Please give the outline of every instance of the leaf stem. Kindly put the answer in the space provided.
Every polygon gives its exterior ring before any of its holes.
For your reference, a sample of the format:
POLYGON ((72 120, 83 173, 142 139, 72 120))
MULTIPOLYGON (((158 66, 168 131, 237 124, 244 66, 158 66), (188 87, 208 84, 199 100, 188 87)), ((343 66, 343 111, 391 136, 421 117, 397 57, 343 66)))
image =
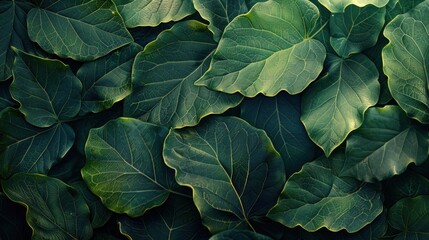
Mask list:
POLYGON ((317 35, 325 28, 329 21, 329 20, 327 21, 313 34, 308 38, 313 38, 317 35))

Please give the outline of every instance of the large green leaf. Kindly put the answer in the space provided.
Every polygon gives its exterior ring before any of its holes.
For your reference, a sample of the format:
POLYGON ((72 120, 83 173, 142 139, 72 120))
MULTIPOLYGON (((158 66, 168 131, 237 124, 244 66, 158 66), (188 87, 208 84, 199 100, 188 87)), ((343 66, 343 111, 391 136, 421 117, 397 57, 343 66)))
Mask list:
POLYGON ((335 13, 344 12, 347 6, 354 5, 358 6, 359 7, 363 7, 369 5, 373 5, 376 7, 381 8, 385 6, 389 3, 389 0, 318 0, 323 6, 327 8, 330 12, 335 13))
POLYGON ((82 94, 82 107, 80 111, 82 113, 92 112, 95 113, 102 111, 111 107, 115 103, 123 99, 131 93, 131 71, 135 56, 143 48, 134 43, 115 51, 104 57, 100 58, 95 61, 89 62, 82 65, 77 72, 77 76, 82 82, 83 87, 82 94))
POLYGON ((61 57, 84 61, 92 60, 103 56, 112 51, 133 41, 132 37, 126 29, 124 23, 115 6, 111 0, 71 0, 67 1, 53 0, 36 0, 37 7, 29 11, 27 20, 28 32, 31 39, 36 42, 46 51, 57 55, 61 57))
POLYGON ((9 108, 0 113, 0 131, 3 135, 0 135, 0 169, 2 178, 6 178, 17 172, 29 172, 46 174, 52 166, 60 160, 66 154, 73 144, 75 136, 71 127, 64 123, 57 124, 49 128, 41 128, 35 127, 25 121, 24 116, 17 110, 9 108))
POLYGON ((123 17, 126 25, 130 28, 141 26, 156 26, 162 23, 173 21, 177 21, 182 19, 187 16, 195 12, 193 5, 192 0, 113 0, 116 4, 120 13, 123 17))
POLYGON ((380 193, 372 186, 366 183, 362 183, 350 177, 341 177, 337 176, 331 159, 322 158, 304 165, 300 172, 296 173, 290 177, 286 183, 282 193, 276 206, 270 210, 268 216, 272 219, 281 223, 288 227, 293 227, 300 226, 306 230, 312 232, 324 227, 331 231, 335 232, 344 229, 350 233, 356 232, 370 223, 382 212, 383 208, 380 193))
POLYGON ((429 195, 421 195, 414 198, 405 198, 397 202, 393 207, 389 209, 388 219, 390 226, 398 230, 403 231, 393 239, 397 240, 416 239, 424 240, 429 238, 429 195))
POLYGON ((410 163, 421 164, 427 159, 429 146, 429 137, 428 132, 414 124, 410 120, 398 106, 391 105, 380 108, 370 108, 365 114, 364 122, 360 128, 351 134, 347 141, 346 152, 346 158, 341 160, 342 171, 341 175, 354 177, 362 181, 369 182, 381 181, 404 172, 410 163))
POLYGON ((2 1, 0 4, 0 28, 2 32, 0 36, 0 81, 5 80, 12 76, 12 66, 14 58, 14 53, 10 47, 13 46, 31 52, 33 49, 33 44, 28 36, 26 22, 27 12, 34 6, 28 1, 2 1))
POLYGON ((208 239, 210 235, 206 228, 201 223, 201 219, 198 211, 193 203, 192 199, 176 195, 171 195, 162 206, 156 208, 149 211, 143 216, 139 218, 132 218, 125 216, 121 216, 118 220, 121 233, 128 237, 130 239, 138 239, 181 240, 183 239, 190 240, 208 239))
POLYGON ((133 68, 133 74, 132 79, 134 91, 125 101, 125 115, 134 117, 160 125, 177 128, 196 125, 202 117, 211 114, 222 113, 231 107, 238 105, 243 98, 239 95, 233 95, 212 91, 204 87, 195 86, 194 82, 206 71, 213 52, 216 46, 211 34, 206 25, 196 21, 188 21, 177 24, 169 30, 165 31, 158 36, 157 40, 147 45, 143 51, 137 55, 133 68))
POLYGON ((302 101, 302 114, 301 119, 306 128, 311 139, 324 150, 326 156, 330 155, 332 151, 342 143, 350 132, 356 129, 362 124, 364 112, 371 106, 377 103, 379 92, 378 72, 376 66, 365 56, 361 54, 356 54, 347 59, 343 59, 333 55, 329 55, 327 60, 328 70, 327 74, 310 86, 303 96, 302 101))
POLYGON ((101 199, 104 205, 114 212, 125 213, 133 217, 139 216, 149 209, 162 204, 168 197, 170 192, 175 192, 174 188, 178 187, 174 180, 174 174, 172 170, 167 168, 163 162, 162 157, 162 147, 163 141, 167 133, 166 129, 131 118, 119 118, 110 121, 102 127, 91 130, 86 145, 85 150, 87 162, 82 170, 82 175, 90 190, 101 199))
POLYGON ((15 48, 16 58, 13 67, 13 73, 14 79, 10 86, 10 92, 13 98, 20 103, 20 110, 25 116, 26 120, 34 126, 43 127, 48 127, 53 125, 62 120, 69 120, 76 116, 79 111, 81 104, 80 98, 81 94, 82 84, 71 71, 70 67, 57 60, 42 58, 28 54, 15 48))
POLYGON ((210 238, 210 240, 234 240, 238 239, 243 240, 269 240, 273 239, 269 237, 258 233, 247 230, 241 230, 234 229, 230 230, 224 231, 215 235, 210 238))
POLYGON ((33 230, 33 239, 62 239, 66 240, 73 239, 80 240, 91 239, 92 235, 92 229, 89 217, 89 210, 84 200, 76 190, 57 179, 37 174, 18 173, 7 180, 2 181, 3 190, 10 199, 23 205, 27 208, 27 221, 33 230))
POLYGON ((429 123, 429 80, 427 67, 429 63, 429 33, 427 29, 429 26, 429 1, 425 1, 418 5, 413 9, 405 14, 399 15, 385 27, 384 34, 390 41, 388 45, 384 48, 382 53, 383 61, 383 69, 388 78, 388 85, 393 97, 411 118, 414 118, 423 123, 429 123))
POLYGON ((398 201, 403 198, 411 197, 415 197, 419 195, 429 195, 429 180, 423 176, 415 172, 411 171, 408 171, 403 174, 394 177, 383 183, 383 190, 385 197, 385 205, 389 206, 389 207, 398 201))
POLYGON ((8 199, 4 193, 0 193, 0 239, 5 240, 22 240, 31 238, 31 230, 27 224, 25 218, 25 208, 15 203, 8 199))
POLYGON ((297 94, 304 90, 311 82, 317 78, 323 67, 323 62, 326 56, 323 44, 312 37, 321 27, 318 20, 320 15, 316 6, 307 0, 272 0, 267 2, 256 4, 249 13, 237 17, 227 26, 215 53, 209 69, 195 84, 206 86, 212 89, 228 93, 239 92, 248 97, 253 97, 260 93, 269 96, 273 96, 284 89, 291 94, 297 94))
POLYGON ((346 58, 352 54, 359 53, 365 49, 374 46, 384 25, 385 19, 386 8, 378 8, 372 5, 368 5, 364 7, 358 7, 354 5, 350 5, 341 13, 335 13, 331 15, 329 23, 330 23, 330 30, 331 36, 330 41, 331 45, 338 55, 344 58, 346 58))
POLYGON ((284 164, 279 154, 274 148, 270 140, 264 131, 255 128, 239 118, 231 117, 211 117, 206 119, 196 127, 179 130, 171 130, 165 141, 163 153, 165 162, 176 171, 176 180, 180 184, 192 187, 194 201, 202 216, 202 220, 212 233, 217 233, 232 228, 244 229, 253 228, 254 220, 265 215, 274 204, 285 182, 284 164))
POLYGON ((299 96, 292 96, 285 93, 281 93, 276 96, 271 98, 262 96, 258 96, 252 99, 246 99, 241 106, 241 117, 255 127, 265 130, 272 141, 275 147, 280 153, 285 163, 285 169, 287 176, 300 170, 303 164, 314 159, 315 146, 309 138, 305 129, 300 120, 301 112, 301 102, 299 96))

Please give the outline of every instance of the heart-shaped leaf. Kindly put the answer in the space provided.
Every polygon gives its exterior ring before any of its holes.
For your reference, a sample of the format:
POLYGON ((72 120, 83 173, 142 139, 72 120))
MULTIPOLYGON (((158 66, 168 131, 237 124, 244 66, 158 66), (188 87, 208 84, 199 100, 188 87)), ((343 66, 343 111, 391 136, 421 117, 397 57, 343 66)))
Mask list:
POLYGON ((256 219, 265 215, 274 204, 285 182, 284 164, 265 132, 255 128, 239 118, 231 117, 210 117, 201 122, 197 127, 180 130, 171 130, 165 141, 163 153, 165 162, 176 171, 176 179, 178 183, 192 188, 194 201, 202 216, 202 220, 212 233, 217 233, 231 228, 246 229, 252 229, 256 219))

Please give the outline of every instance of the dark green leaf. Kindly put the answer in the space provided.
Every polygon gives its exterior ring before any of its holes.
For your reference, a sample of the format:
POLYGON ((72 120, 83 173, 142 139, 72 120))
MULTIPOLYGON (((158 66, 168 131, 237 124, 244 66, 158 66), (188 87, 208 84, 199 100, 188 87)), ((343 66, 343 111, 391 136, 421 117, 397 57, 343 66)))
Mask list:
POLYGON ((385 27, 384 34, 390 41, 388 45, 384 48, 382 53, 383 61, 383 69, 388 78, 388 85, 393 97, 397 102, 405 111, 409 117, 416 119, 423 123, 429 123, 429 85, 428 72, 427 68, 429 59, 429 33, 427 29, 429 26, 429 1, 425 1, 417 6, 412 10, 405 14, 399 15, 395 18, 385 27))
POLYGON ((27 224, 25 218, 25 208, 15 203, 10 200, 2 193, 0 193, 0 239, 5 240, 22 240, 31 238, 31 230, 27 224))
POLYGON ((400 14, 402 14, 406 13, 412 9, 420 3, 424 1, 425 0, 390 0, 388 4, 386 6, 387 11, 386 12, 386 22, 390 22, 393 18, 400 14))
POLYGON ((274 97, 270 98, 262 96, 258 96, 252 99, 246 99, 241 106, 241 117, 255 127, 265 130, 272 141, 275 147, 280 153, 285 163, 285 169, 287 176, 300 170, 303 164, 314 159, 315 146, 309 138, 305 129, 300 120, 301 112, 301 101, 299 96, 292 96, 285 93, 281 93, 274 97))
POLYGON ((355 5, 359 7, 363 7, 369 5, 373 5, 379 8, 381 8, 387 5, 389 1, 390 0, 333 0, 319 0, 320 3, 327 8, 330 12, 335 13, 344 12, 347 7, 351 5, 355 5))
POLYGON ((310 86, 303 96, 302 101, 302 115, 301 119, 311 139, 324 150, 326 156, 330 155, 334 149, 338 147, 346 138, 349 133, 357 128, 362 124, 364 112, 370 107, 377 103, 380 87, 378 81, 378 72, 376 66, 365 56, 361 54, 356 54, 347 59, 343 59, 333 55, 329 55, 327 60, 328 70, 327 74, 310 86))
POLYGON ((383 208, 380 193, 375 190, 371 185, 363 183, 349 177, 338 177, 334 169, 331 159, 322 158, 304 165, 301 171, 291 176, 286 183, 282 193, 276 206, 270 210, 268 216, 272 219, 281 223, 288 227, 302 226, 306 230, 312 232, 324 227, 331 231, 336 232, 343 229, 350 233, 357 232, 370 223, 382 212, 383 208))
POLYGON ((89 218, 89 210, 84 200, 76 190, 57 179, 37 174, 17 173, 9 179, 2 182, 2 186, 6 194, 10 199, 23 205, 27 208, 27 221, 33 230, 33 239, 62 239, 66 240, 73 239, 80 240, 91 239, 92 233, 92 229, 89 218))
POLYGON ((98 59, 94 61, 83 64, 77 72, 77 76, 82 82, 83 87, 82 94, 82 107, 80 111, 82 114, 90 112, 96 113, 112 107, 113 104, 123 99, 131 93, 131 71, 135 56, 143 48, 134 43, 115 51, 104 57, 98 59))
POLYGON ((12 66, 14 58, 14 53, 10 47, 12 46, 29 52, 33 52, 33 44, 29 38, 27 32, 26 20, 28 11, 34 6, 29 2, 16 0, 14 1, 0 1, 0 28, 2 32, 0 36, 0 81, 5 80, 12 76, 12 66))
POLYGON ((10 81, 6 81, 4 82, 0 82, 0 111, 8 107, 11 107, 15 105, 15 103, 12 98, 10 94, 9 89, 10 81))
POLYGON ((239 118, 231 117, 210 117, 195 127, 181 130, 171 130, 165 141, 163 154, 166 164, 176 170, 176 180, 180 184, 192 187, 194 201, 202 216, 203 224, 207 226, 212 233, 217 233, 232 228, 244 229, 253 228, 254 220, 265 215, 274 204, 285 182, 284 164, 279 154, 274 148, 270 140, 264 131, 255 128, 239 118))
POLYGON ((39 127, 49 127, 63 120, 69 120, 76 116, 81 106, 81 101, 80 101, 82 85, 72 72, 68 66, 57 60, 37 57, 15 49, 16 59, 13 66, 13 73, 14 79, 10 86, 10 90, 12 97, 20 103, 20 111, 24 114, 27 121, 33 125, 39 127))
POLYGON ((417 173, 412 171, 408 171, 403 174, 394 177, 390 179, 383 184, 383 191, 385 195, 385 205, 389 206, 389 207, 398 201, 403 198, 411 197, 415 197, 419 195, 429 195, 429 179, 428 179, 417 173))
POLYGON ((238 239, 243 240, 269 240, 273 239, 269 237, 264 235, 247 230, 241 230, 231 229, 233 230, 228 230, 217 234, 211 237, 210 240, 234 240, 238 239))
POLYGON ((4 110, 0 113, 0 132, 5 135, 0 135, 0 168, 2 177, 6 178, 17 172, 29 172, 46 174, 52 166, 60 160, 68 151, 71 147, 73 143, 75 135, 71 127, 64 123, 57 124, 49 128, 41 128, 35 127, 26 122, 23 115, 17 110, 9 108, 4 110))
POLYGON ((192 240, 207 239, 210 235, 206 228, 201 223, 201 219, 199 213, 195 207, 191 198, 188 198, 176 195, 171 195, 163 205, 147 212, 144 216, 135 219, 125 216, 121 216, 118 220, 121 233, 130 238, 131 239, 144 239, 175 240, 183 240, 181 239, 192 240))
POLYGON ((249 13, 237 17, 227 26, 208 70, 195 84, 205 86, 212 89, 228 93, 239 92, 248 97, 255 97, 259 92, 270 97, 285 89, 289 94, 296 94, 301 92, 313 81, 317 78, 323 67, 323 62, 326 56, 325 49, 322 43, 312 38, 321 27, 318 20, 320 15, 316 6, 307 0, 288 0, 276 1, 272 0, 255 5, 249 13))
POLYGON ((174 180, 174 175, 171 169, 168 169, 163 162, 161 153, 163 141, 167 133, 166 129, 131 118, 119 118, 110 121, 102 127, 91 130, 86 145, 85 150, 87 162, 82 170, 82 175, 90 190, 101 199, 104 205, 114 212, 125 213, 130 216, 135 217, 143 215, 146 210, 161 205, 168 197, 170 192, 174 192, 174 188, 178 187, 174 180))
POLYGON ((365 114, 364 122, 360 128, 351 134, 347 141, 346 152, 346 158, 341 160, 342 170, 341 175, 354 177, 362 181, 369 182, 381 181, 404 172, 410 163, 421 164, 427 159, 429 143, 428 132, 421 129, 410 121, 399 107, 392 105, 381 108, 370 108, 365 114))
POLYGON ((32 9, 28 14, 27 22, 28 26, 28 32, 31 39, 36 42, 46 51, 65 58, 70 58, 81 61, 93 60, 105 55, 110 52, 133 41, 132 37, 127 30, 121 17, 118 13, 115 4, 110 0, 71 0, 67 1, 53 0, 36 0, 37 7, 32 9))
POLYGON ((172 21, 176 21, 180 20, 189 15, 195 12, 193 5, 192 0, 123 0, 113 0, 116 4, 120 13, 123 17, 126 25, 130 28, 141 26, 156 26, 160 24, 172 21))
MULTIPOLYGON (((81 154, 75 149, 75 144, 73 146, 61 160, 61 161, 57 163, 48 171, 47 176, 55 178, 67 183, 81 179, 80 169, 84 166, 85 162, 85 157, 81 154)), ((78 139, 77 134, 75 139, 78 139)))
POLYGON ((212 114, 224 113, 226 110, 239 104, 242 98, 240 95, 230 95, 210 90, 204 87, 195 86, 194 82, 207 70, 209 61, 216 46, 211 33, 204 24, 192 20, 179 23, 169 30, 165 31, 158 36, 157 40, 147 45, 143 51, 137 55, 133 68, 133 74, 132 78, 134 91, 125 101, 125 115, 139 118, 141 120, 168 127, 179 128, 196 125, 202 117, 212 114))
POLYGON ((331 15, 329 23, 330 23, 330 30, 331 36, 330 41, 331 45, 338 55, 344 58, 346 58, 352 54, 359 53, 368 48, 374 46, 385 22, 384 17, 385 19, 386 8, 378 8, 372 5, 368 5, 362 8, 354 5, 350 5, 341 13, 335 13, 331 15))
POLYGON ((140 27, 129 29, 130 32, 134 39, 134 41, 143 47, 157 38, 157 37, 161 32, 170 28, 174 25, 174 22, 170 22, 172 23, 168 23, 162 24, 156 27, 140 27))
POLYGON ((402 231, 399 235, 395 237, 395 240, 417 239, 423 240, 429 238, 429 195, 421 195, 414 198, 405 198, 397 202, 393 207, 389 209, 388 218, 389 224, 394 228, 402 231))

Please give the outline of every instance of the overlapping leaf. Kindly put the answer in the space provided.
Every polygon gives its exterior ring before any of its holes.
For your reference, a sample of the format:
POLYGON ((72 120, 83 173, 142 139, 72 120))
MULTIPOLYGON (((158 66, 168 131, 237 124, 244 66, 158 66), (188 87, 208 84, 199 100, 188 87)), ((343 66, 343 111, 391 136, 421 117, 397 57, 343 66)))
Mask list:
POLYGON ((70 67, 57 60, 37 57, 15 49, 16 57, 14 64, 13 73, 14 79, 10 87, 10 92, 13 98, 20 103, 20 111, 24 114, 27 121, 33 125, 39 127, 48 127, 57 123, 61 120, 69 120, 76 116, 81 106, 80 95, 82 84, 71 71, 70 67))
POLYGON ((334 149, 338 147, 346 138, 349 133, 357 128, 362 124, 364 112, 370 107, 377 103, 380 89, 378 78, 378 72, 376 66, 365 56, 361 54, 356 54, 347 59, 343 59, 333 55, 329 55, 327 62, 328 66, 328 71, 326 75, 310 86, 303 96, 302 101, 302 114, 301 118, 311 139, 324 150, 326 156, 330 155, 334 149))
POLYGON ((197 127, 180 130, 171 130, 165 141, 163 153, 165 162, 176 171, 176 180, 180 184, 192 187, 194 201, 202 216, 202 220, 212 233, 217 233, 231 228, 244 229, 252 229, 255 219, 264 216, 275 202, 285 181, 284 165, 282 160, 264 131, 256 129, 241 119, 233 117, 211 117, 200 123, 197 127))
POLYGON ((109 108, 115 103, 123 99, 131 93, 131 71, 135 56, 142 48, 137 44, 134 43, 115 51, 108 55, 91 62, 86 63, 81 66, 77 72, 77 76, 82 82, 83 87, 82 94, 82 106, 80 112, 83 113, 91 112, 96 113, 109 108))
POLYGON ((311 82, 317 78, 323 67, 323 62, 326 56, 323 44, 317 40, 313 39, 313 35, 322 27, 318 25, 319 12, 316 6, 309 1, 301 0, 288 0, 278 1, 273 0, 257 4, 248 13, 237 17, 227 26, 208 70, 196 83, 197 85, 206 86, 212 89, 228 93, 239 92, 248 97, 255 97, 259 92, 270 97, 285 89, 289 94, 297 94, 304 90, 311 82))
POLYGON ((11 108, 7 108, 0 113, 0 131, 3 135, 0 135, 0 171, 2 177, 6 178, 15 173, 22 172, 29 172, 46 174, 52 166, 60 160, 66 154, 73 144, 75 135, 71 127, 64 123, 57 124, 49 128, 40 128, 33 126, 25 121, 24 116, 17 110, 11 108))
POLYGON ((156 26, 162 23, 173 21, 177 21, 195 12, 192 0, 113 0, 116 4, 120 13, 123 17, 127 26, 131 28, 139 26, 156 26))
POLYGON ((92 192, 101 198, 104 205, 114 212, 125 213, 132 217, 141 216, 149 209, 162 204, 168 197, 170 192, 174 192, 174 188, 178 187, 174 180, 174 175, 171 169, 168 169, 162 161, 162 143, 167 133, 166 129, 134 119, 128 118, 118 118, 118 119, 110 121, 102 127, 91 130, 86 145, 85 150, 87 162, 82 170, 82 174, 83 178, 92 192))
POLYGON ((276 206, 271 209, 268 216, 272 219, 281 223, 288 227, 302 226, 305 230, 312 232, 324 227, 331 231, 337 232, 343 229, 350 233, 356 232, 370 223, 382 212, 383 208, 380 193, 370 185, 362 183, 350 177, 338 177, 333 166, 331 159, 322 158, 315 161, 305 164, 300 172, 294 174, 287 181, 282 193, 276 206))
POLYGON ((365 119, 361 127, 350 135, 347 141, 346 152, 346 158, 341 161, 342 169, 341 175, 348 176, 352 176, 362 181, 371 182, 384 180, 401 173, 405 171, 407 167, 410 163, 420 164, 427 160, 429 146, 428 139, 428 132, 410 121, 399 107, 395 106, 386 106, 382 108, 370 108, 365 114, 365 119))
POLYGON ((354 5, 358 6, 359 7, 363 7, 369 5, 373 5, 379 8, 381 8, 385 6, 389 3, 389 0, 318 0, 323 6, 327 8, 330 12, 335 13, 344 12, 347 6, 354 5))
POLYGON ((425 0, 390 0, 388 4, 386 6, 386 21, 387 23, 391 21, 397 15, 406 13, 412 9, 420 3, 424 1, 425 0))
POLYGON ((234 230, 230 230, 219 233, 211 237, 210 240, 233 240, 237 239, 244 240, 269 240, 273 239, 269 237, 258 233, 247 230, 238 230, 232 229, 234 230))
POLYGON ((27 221, 33 230, 33 234, 32 238, 37 239, 91 239, 92 235, 92 230, 89 217, 89 210, 84 200, 76 190, 57 179, 37 174, 29 174, 19 173, 6 180, 2 181, 3 190, 10 199, 23 205, 27 208, 27 221))
POLYGON ((386 197, 385 204, 389 207, 401 199, 404 198, 416 197, 420 195, 429 195, 429 180, 423 176, 415 172, 411 171, 408 171, 400 175, 394 177, 390 179, 383 184, 383 191, 386 197))
POLYGON ((202 117, 211 114, 222 113, 231 107, 238 105, 243 97, 237 95, 233 95, 212 91, 204 87, 195 86, 194 82, 206 71, 208 63, 216 46, 211 34, 206 25, 196 21, 188 21, 177 24, 171 29, 160 34, 157 40, 147 45, 144 51, 138 54, 135 61, 132 78, 134 91, 125 101, 125 115, 134 117, 160 125, 177 128, 196 125, 202 117))
POLYGON ((383 61, 383 69, 388 78, 388 85, 393 97, 410 118, 414 118, 423 123, 429 123, 429 81, 427 68, 429 59, 429 34, 428 30, 429 24, 429 1, 424 1, 407 13, 399 15, 385 27, 384 34, 390 41, 388 45, 384 48, 382 53, 383 61))
POLYGON ((241 106, 241 117, 255 127, 265 130, 272 141, 274 146, 280 153, 285 163, 285 170, 288 176, 300 170, 303 164, 314 159, 315 146, 309 138, 305 129, 300 120, 301 112, 300 108, 301 104, 300 97, 281 93, 274 97, 270 98, 261 96, 251 99, 246 99, 241 106))
POLYGON ((57 55, 61 57, 84 61, 93 60, 105 55, 110 52, 133 41, 132 37, 127 30, 121 17, 118 13, 117 9, 112 0, 76 0, 70 1, 48 0, 36 0, 37 7, 29 11, 27 20, 28 26, 28 33, 32 41, 36 42, 46 51, 57 55))

